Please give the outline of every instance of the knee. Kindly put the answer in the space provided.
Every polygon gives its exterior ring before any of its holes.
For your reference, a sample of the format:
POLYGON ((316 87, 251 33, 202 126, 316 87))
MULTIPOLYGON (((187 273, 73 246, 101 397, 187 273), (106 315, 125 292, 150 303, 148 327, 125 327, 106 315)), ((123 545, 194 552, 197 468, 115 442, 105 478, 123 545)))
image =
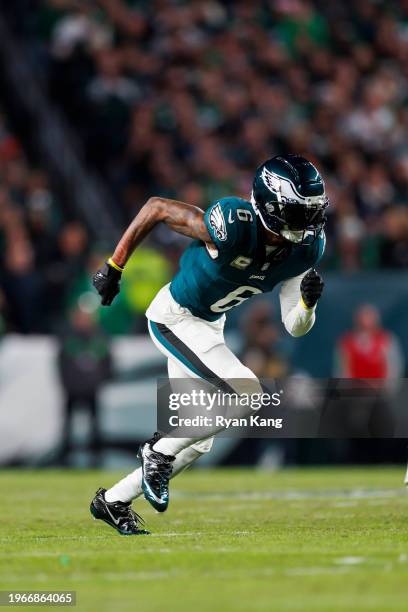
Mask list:
POLYGON ((233 375, 229 376, 227 381, 237 394, 242 395, 244 394, 247 395, 257 394, 262 392, 262 387, 256 375, 247 367, 242 365, 239 369, 240 370, 236 369, 233 375))

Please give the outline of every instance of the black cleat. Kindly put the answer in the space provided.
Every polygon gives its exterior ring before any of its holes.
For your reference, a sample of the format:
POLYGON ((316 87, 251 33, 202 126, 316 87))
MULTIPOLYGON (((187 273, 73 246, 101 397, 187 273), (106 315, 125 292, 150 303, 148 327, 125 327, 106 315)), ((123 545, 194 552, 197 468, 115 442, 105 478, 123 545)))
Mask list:
POLYGON ((169 488, 168 486, 172 471, 175 457, 171 455, 166 455, 152 449, 153 445, 162 437, 157 431, 152 438, 141 445, 137 456, 141 459, 143 476, 142 483, 142 488, 146 499, 158 512, 163 512, 167 509, 169 501, 169 488))
POLYGON ((143 519, 131 509, 131 503, 125 503, 120 501, 109 503, 105 500, 105 495, 106 489, 99 488, 90 505, 90 511, 94 518, 102 520, 118 531, 122 535, 146 535, 150 533, 146 530, 140 528, 139 525, 144 525, 143 519))

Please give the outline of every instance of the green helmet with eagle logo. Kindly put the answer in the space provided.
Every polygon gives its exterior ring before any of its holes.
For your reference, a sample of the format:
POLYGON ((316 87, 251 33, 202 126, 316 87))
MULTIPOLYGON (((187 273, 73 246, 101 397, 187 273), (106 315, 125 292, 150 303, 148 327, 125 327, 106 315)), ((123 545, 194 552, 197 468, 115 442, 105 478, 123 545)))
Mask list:
POLYGON ((317 168, 309 160, 297 155, 282 155, 271 158, 257 168, 254 180, 251 201, 255 211, 266 229, 295 243, 304 243, 314 239, 321 233, 325 224, 325 210, 329 203, 325 190, 324 182, 317 168))

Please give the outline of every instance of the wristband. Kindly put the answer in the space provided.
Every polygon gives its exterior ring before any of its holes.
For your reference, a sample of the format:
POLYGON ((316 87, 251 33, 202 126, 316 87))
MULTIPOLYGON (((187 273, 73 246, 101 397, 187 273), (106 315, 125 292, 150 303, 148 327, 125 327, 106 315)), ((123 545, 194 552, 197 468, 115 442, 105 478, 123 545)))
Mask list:
POLYGON ((117 270, 117 271, 122 272, 124 271, 124 267, 122 267, 115 263, 111 257, 110 256, 107 263, 112 267, 117 270))

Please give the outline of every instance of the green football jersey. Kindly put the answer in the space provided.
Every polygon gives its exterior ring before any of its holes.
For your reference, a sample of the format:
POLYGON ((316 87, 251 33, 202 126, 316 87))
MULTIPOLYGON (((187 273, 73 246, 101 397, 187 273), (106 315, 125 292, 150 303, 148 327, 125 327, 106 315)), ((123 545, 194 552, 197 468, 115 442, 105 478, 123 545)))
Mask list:
POLYGON ((325 244, 325 237, 323 232, 309 243, 297 244, 289 243, 272 251, 266 248, 263 229, 250 202, 237 197, 227 197, 217 201, 206 210, 205 222, 214 245, 213 248, 198 240, 193 241, 181 257, 179 269, 170 286, 171 295, 180 305, 190 310, 193 315, 209 321, 213 321, 252 296, 270 291, 282 281, 296 276, 315 266, 323 255, 325 244))

